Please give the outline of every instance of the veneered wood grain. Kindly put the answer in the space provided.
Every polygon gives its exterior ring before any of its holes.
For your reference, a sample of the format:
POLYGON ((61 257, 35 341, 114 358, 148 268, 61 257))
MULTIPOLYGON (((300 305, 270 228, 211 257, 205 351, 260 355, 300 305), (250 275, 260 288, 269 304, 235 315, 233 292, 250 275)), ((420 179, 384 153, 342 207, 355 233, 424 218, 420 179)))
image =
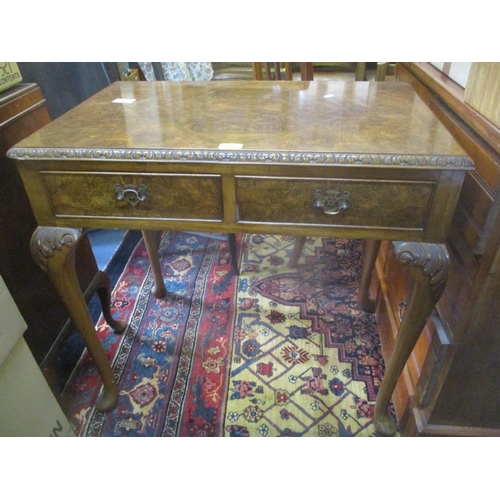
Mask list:
POLYGON ((375 180, 319 179, 273 178, 255 178, 242 176, 237 178, 237 196, 240 221, 275 222, 320 225, 332 225, 424 229, 435 185, 430 182, 403 182, 375 180), (321 208, 314 208, 313 203, 316 190, 327 191, 350 192, 350 206, 336 215, 325 214, 321 208))
POLYGON ((135 175, 129 172, 120 174, 67 172, 41 172, 54 214, 55 216, 126 217, 222 220, 221 176, 196 176, 169 174, 145 175, 135 175), (124 189, 128 186, 138 191, 143 185, 148 198, 134 206, 129 204, 124 200, 118 200, 115 193, 117 184, 124 189))
POLYGON ((84 152, 88 150, 127 149, 137 150, 139 160, 141 150, 169 149, 180 150, 217 150, 221 144, 241 144, 241 151, 289 151, 382 154, 466 156, 463 150, 407 83, 385 82, 297 81, 261 82, 116 82, 17 145, 18 148, 67 148, 84 152), (134 99, 132 103, 113 103, 117 98, 134 99))

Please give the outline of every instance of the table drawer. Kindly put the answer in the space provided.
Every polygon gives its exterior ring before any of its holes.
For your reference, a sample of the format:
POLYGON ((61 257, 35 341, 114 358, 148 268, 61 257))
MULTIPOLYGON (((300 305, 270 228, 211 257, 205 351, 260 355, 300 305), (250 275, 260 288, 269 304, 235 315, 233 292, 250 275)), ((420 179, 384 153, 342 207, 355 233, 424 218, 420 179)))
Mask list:
POLYGON ((249 222, 359 227, 415 229, 419 230, 425 227, 436 184, 435 182, 367 179, 355 180, 323 178, 289 178, 238 176, 236 180, 236 189, 239 212, 238 217, 239 222, 249 222))
POLYGON ((222 200, 221 179, 220 175, 149 174, 75 172, 40 171, 48 195, 53 215, 57 217, 102 217, 168 219, 195 219, 220 221, 222 217, 222 200))

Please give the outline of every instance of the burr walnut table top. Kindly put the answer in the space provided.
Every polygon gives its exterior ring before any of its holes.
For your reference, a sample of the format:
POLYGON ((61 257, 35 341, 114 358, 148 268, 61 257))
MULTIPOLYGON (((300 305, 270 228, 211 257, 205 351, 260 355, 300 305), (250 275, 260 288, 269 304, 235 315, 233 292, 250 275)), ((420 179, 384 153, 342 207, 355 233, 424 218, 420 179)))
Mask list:
POLYGON ((214 151, 222 161, 265 161, 269 157, 254 158, 253 153, 273 154, 274 161, 308 163, 336 160, 331 155, 376 155, 372 162, 437 163, 444 166, 450 156, 458 167, 469 161, 465 153, 408 84, 387 82, 380 83, 328 81, 308 82, 231 81, 227 82, 116 82, 17 145, 11 155, 17 157, 69 158, 78 157, 125 159, 143 157, 149 159, 207 159, 214 151), (304 157, 305 153, 321 155, 316 158, 304 157))

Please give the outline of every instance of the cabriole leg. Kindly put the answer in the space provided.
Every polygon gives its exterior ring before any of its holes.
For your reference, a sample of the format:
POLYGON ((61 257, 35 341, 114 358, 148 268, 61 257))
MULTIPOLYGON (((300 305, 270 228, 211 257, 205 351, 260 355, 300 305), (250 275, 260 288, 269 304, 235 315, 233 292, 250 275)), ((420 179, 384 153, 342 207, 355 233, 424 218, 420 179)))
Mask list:
POLYGON ((82 336, 89 353, 95 363, 103 382, 103 390, 96 403, 97 410, 105 412, 111 410, 116 406, 118 399, 118 391, 114 375, 104 350, 98 337, 83 294, 79 284, 75 266, 75 252, 82 234, 82 229, 46 227, 41 226, 36 229, 31 240, 31 251, 35 260, 48 275, 55 288, 67 309, 74 326, 82 336))
POLYGON ((375 302, 370 298, 369 293, 370 282, 380 246, 381 242, 380 240, 365 240, 363 243, 363 268, 358 293, 358 307, 362 310, 371 313, 375 313, 375 302))
POLYGON ((156 231, 143 230, 142 232, 148 255, 154 280, 154 284, 152 289, 152 293, 155 298, 161 299, 166 297, 167 293, 161 270, 161 266, 159 254, 160 232, 156 231))
POLYGON ((391 357, 388 361, 384 377, 377 398, 375 407, 374 420, 375 427, 378 433, 383 436, 392 436, 396 434, 397 428, 388 411, 388 406, 399 378, 426 324, 431 313, 445 288, 449 273, 449 255, 445 245, 421 243, 394 242, 395 255, 401 264, 410 266, 410 273, 413 280, 412 292, 401 323, 391 357))

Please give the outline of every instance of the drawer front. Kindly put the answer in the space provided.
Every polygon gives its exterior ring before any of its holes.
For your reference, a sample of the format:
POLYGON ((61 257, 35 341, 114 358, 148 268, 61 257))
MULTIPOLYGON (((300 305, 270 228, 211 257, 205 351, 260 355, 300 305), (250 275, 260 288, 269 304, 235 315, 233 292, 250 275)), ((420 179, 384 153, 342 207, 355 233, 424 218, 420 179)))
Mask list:
POLYGON ((220 221, 222 217, 221 179, 219 175, 154 174, 148 175, 144 174, 136 175, 128 173, 63 172, 50 171, 42 171, 41 173, 54 216, 75 217, 101 217, 198 220, 207 220, 220 221))
POLYGON ((236 188, 240 222, 280 223, 334 226, 415 229, 419 230, 424 229, 432 201, 436 183, 418 181, 322 179, 318 178, 280 178, 239 176, 236 181, 236 188), (336 195, 340 201, 334 201, 336 195))

